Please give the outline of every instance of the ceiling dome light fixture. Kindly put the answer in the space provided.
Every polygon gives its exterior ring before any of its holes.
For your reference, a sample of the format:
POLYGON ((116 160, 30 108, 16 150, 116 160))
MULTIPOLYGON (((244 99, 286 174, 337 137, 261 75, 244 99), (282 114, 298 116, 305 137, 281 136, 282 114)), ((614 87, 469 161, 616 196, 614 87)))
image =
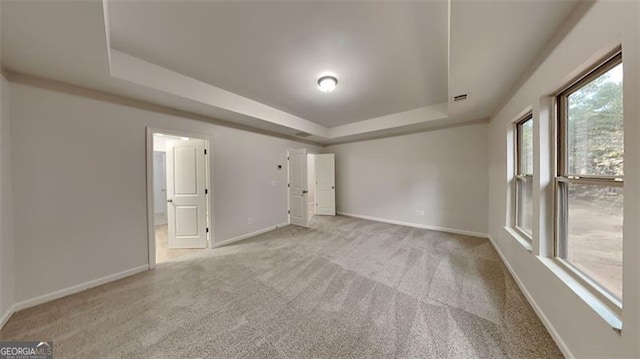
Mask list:
POLYGON ((323 76, 318 79, 318 86, 321 91, 327 93, 332 92, 336 87, 338 83, 337 77, 328 75, 327 76, 323 76))

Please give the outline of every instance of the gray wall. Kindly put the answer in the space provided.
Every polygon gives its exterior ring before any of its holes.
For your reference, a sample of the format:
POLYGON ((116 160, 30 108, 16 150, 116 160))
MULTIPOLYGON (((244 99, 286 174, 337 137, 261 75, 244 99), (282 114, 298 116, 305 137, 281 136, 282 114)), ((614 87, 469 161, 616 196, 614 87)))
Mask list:
POLYGON ((10 141, 11 141, 9 107, 9 84, 2 75, 0 78, 0 317, 6 313, 10 309, 14 302, 15 286, 15 261, 13 224, 12 213, 12 201, 10 156, 11 152, 10 141))
POLYGON ((514 90, 508 102, 490 121, 490 168, 489 233, 509 266, 532 299, 534 306, 545 320, 548 328, 566 354, 580 358, 640 358, 640 261, 640 159, 640 61, 639 31, 640 17, 640 3, 636 1, 620 2, 597 1, 566 35, 520 88, 514 90), (569 276, 555 273, 563 273, 545 250, 553 246, 553 142, 554 115, 553 94, 614 47, 622 43, 624 67, 625 164, 624 207, 623 309, 622 314, 623 330, 621 335, 613 331, 611 327, 590 305, 599 306, 569 276), (513 176, 513 156, 510 144, 512 124, 528 108, 533 108, 534 124, 534 207, 533 252, 528 251, 504 228, 510 215, 510 180, 513 176))
POLYGON ((395 137, 329 146, 323 152, 336 154, 336 188, 337 210, 345 213, 443 228, 487 234, 488 176, 487 169, 488 161, 487 124, 475 124, 395 137), (425 215, 416 215, 417 210, 423 210, 425 215))
POLYGON ((16 258, 23 258, 16 265, 16 301, 23 301, 48 293, 143 265, 148 262, 146 210, 145 126, 213 136, 212 150, 215 161, 212 170, 214 204, 214 237, 217 242, 279 224, 287 221, 286 174, 286 149, 300 147, 317 151, 317 147, 269 136, 193 120, 18 83, 11 83, 12 154, 13 196, 21 199, 14 204, 16 236, 16 258), (247 217, 253 217, 253 224, 247 225, 247 217), (283 170, 276 170, 277 164, 283 164, 283 170))

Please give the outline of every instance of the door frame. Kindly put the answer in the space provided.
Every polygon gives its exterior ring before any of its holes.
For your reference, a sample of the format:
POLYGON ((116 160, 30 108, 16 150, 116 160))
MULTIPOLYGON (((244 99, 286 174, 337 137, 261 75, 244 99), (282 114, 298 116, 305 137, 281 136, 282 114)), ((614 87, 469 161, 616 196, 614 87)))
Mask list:
POLYGON ((215 238, 214 233, 215 232, 213 211, 214 205, 214 190, 211 179, 213 171, 213 154, 211 150, 213 146, 213 137, 207 134, 146 126, 146 185, 147 207, 147 226, 148 248, 148 258, 149 268, 152 269, 156 267, 156 247, 155 224, 155 201, 154 197, 153 148, 154 135, 159 133, 174 136, 195 138, 205 140, 205 148, 207 152, 205 163, 205 185, 208 190, 206 205, 207 228, 211 228, 207 234, 207 244, 205 249, 210 249, 215 238))

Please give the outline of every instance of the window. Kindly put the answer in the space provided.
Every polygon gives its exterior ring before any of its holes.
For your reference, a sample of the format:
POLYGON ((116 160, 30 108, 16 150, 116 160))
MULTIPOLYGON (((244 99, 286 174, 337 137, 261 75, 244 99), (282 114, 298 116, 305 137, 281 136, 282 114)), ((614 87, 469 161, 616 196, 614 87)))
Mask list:
POLYGON ((622 54, 618 51, 593 69, 584 77, 557 96, 558 112, 558 164, 555 189, 556 207, 556 239, 555 254, 571 271, 607 298, 613 297, 619 307, 622 296, 623 188, 624 165, 623 158, 623 119, 622 54))
POLYGON ((533 185, 533 118, 531 112, 516 124, 516 144, 515 187, 515 227, 524 235, 525 239, 531 240, 532 233, 533 209, 532 197, 533 185))

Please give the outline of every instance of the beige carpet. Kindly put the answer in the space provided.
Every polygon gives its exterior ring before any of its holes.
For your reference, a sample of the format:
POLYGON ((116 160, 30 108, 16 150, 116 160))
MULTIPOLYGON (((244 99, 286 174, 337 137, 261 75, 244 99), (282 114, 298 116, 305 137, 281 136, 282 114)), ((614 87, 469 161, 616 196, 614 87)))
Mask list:
POLYGON ((310 229, 289 226, 233 245, 192 255, 160 265, 154 270, 17 313, 0 333, 2 340, 54 340, 55 358, 454 358, 553 358, 562 356, 487 240, 342 217, 315 216, 310 229))

